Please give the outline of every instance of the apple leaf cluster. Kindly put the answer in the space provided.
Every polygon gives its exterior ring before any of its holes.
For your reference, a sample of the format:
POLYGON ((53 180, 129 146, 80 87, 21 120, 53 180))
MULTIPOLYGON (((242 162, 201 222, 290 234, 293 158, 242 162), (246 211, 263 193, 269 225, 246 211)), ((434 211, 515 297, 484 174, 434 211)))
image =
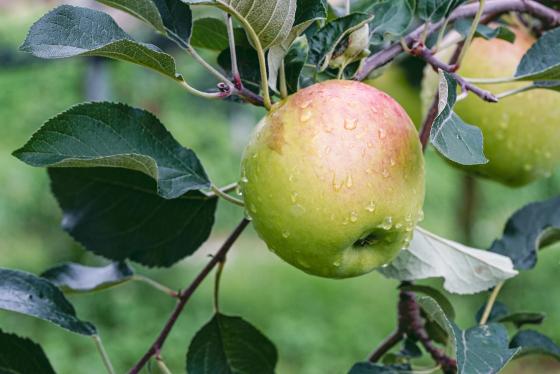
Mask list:
MULTIPOLYGON (((417 309, 419 318, 398 330, 393 346, 402 341, 401 351, 376 354, 366 362, 349 363, 349 373, 398 373, 414 371, 414 360, 428 353, 446 373, 497 373, 511 360, 527 354, 545 354, 560 359, 560 347, 544 335, 524 326, 542 323, 545 317, 541 312, 515 312, 495 300, 481 307, 474 326, 462 330, 454 321, 454 307, 442 292, 432 287, 410 284, 419 279, 443 278, 443 287, 451 293, 470 294, 492 290, 495 297, 503 282, 536 265, 539 250, 560 240, 560 200, 556 198, 522 207, 506 223, 503 235, 487 250, 476 249, 442 238, 419 227, 424 190, 422 144, 404 110, 391 97, 362 83, 340 81, 362 76, 372 60, 406 49, 414 56, 434 62, 433 54, 414 54, 414 48, 438 48, 446 34, 514 42, 516 38, 506 16, 499 25, 478 24, 475 14, 499 17, 511 11, 534 16, 538 38, 522 57, 513 75, 493 82, 529 82, 506 96, 537 89, 558 94, 560 82, 560 12, 532 0, 488 1, 486 9, 462 0, 381 0, 348 2, 349 12, 320 0, 242 1, 220 0, 98 0, 102 4, 127 12, 176 44, 175 52, 133 39, 106 12, 63 4, 43 16, 31 28, 20 49, 42 59, 94 56, 120 60, 153 70, 193 94, 209 99, 223 99, 262 106, 269 110, 260 128, 266 139, 255 135, 257 146, 247 148, 249 176, 279 178, 288 166, 268 169, 278 158, 286 138, 305 149, 306 123, 319 114, 310 110, 319 103, 322 110, 329 100, 305 101, 305 92, 322 92, 332 84, 345 108, 334 105, 329 119, 340 121, 338 142, 360 140, 361 156, 339 146, 331 164, 351 169, 339 159, 369 159, 376 170, 365 169, 358 177, 335 175, 327 181, 334 190, 350 189, 357 184, 371 185, 359 200, 360 212, 355 211, 351 201, 326 198, 316 210, 324 209, 321 218, 343 218, 337 227, 324 225, 320 229, 334 234, 353 232, 344 250, 350 250, 351 262, 341 276, 357 275, 379 266, 382 274, 402 282, 400 290, 408 295, 409 308, 399 308, 399 313, 417 309), (183 50, 203 66, 218 83, 203 91, 190 86, 176 64, 172 53, 183 50), (352 132, 361 121, 372 124, 365 135, 377 134, 378 149, 352 132), (365 47, 342 64, 335 61, 353 48, 356 35, 361 45, 366 34, 365 47), (393 180, 374 202, 369 194, 376 192, 371 181, 393 180), (224 18, 197 17, 198 9, 210 7, 224 18), (381 222, 362 221, 361 216, 377 211, 386 215, 381 222), (195 49, 206 49, 216 64, 205 61, 195 49), (368 263, 367 255, 380 248, 390 248, 368 263), (511 339, 505 324, 512 324, 517 331, 511 339), (365 225, 356 235, 351 228, 359 224, 365 225), (267 154, 258 155, 265 139, 267 154), (284 104, 288 109, 278 118, 284 104)), ((215 312, 185 349, 187 373, 273 373, 282 354, 262 332, 240 317, 224 315, 218 308, 219 281, 228 250, 250 222, 245 217, 209 263, 185 290, 174 291, 134 271, 129 262, 149 267, 171 267, 196 252, 210 238, 219 199, 241 205, 245 203, 229 193, 237 186, 220 188, 213 184, 195 152, 179 143, 157 118, 145 110, 108 102, 81 103, 50 119, 13 155, 30 166, 47 168, 53 193, 63 213, 61 227, 88 251, 111 261, 105 267, 89 267, 74 263, 59 264, 38 276, 18 270, 0 268, 0 309, 38 318, 68 331, 95 339, 109 374, 115 373, 94 325, 79 318, 65 294, 99 291, 131 281, 142 281, 177 299, 177 305, 159 336, 129 373, 138 373, 153 359, 165 369, 160 353, 166 339, 190 297, 216 266, 215 312)), ((481 165, 493 161, 485 151, 484 133, 479 123, 466 123, 455 111, 465 96, 474 94, 473 84, 442 62, 438 77, 437 110, 428 127, 431 143, 445 158, 460 165, 481 165)), ((269 203, 272 219, 260 221, 255 205, 246 207, 262 237, 268 242, 290 243, 282 257, 313 274, 335 276, 316 267, 326 261, 334 269, 343 265, 314 251, 310 265, 301 263, 301 252, 330 245, 318 236, 306 235, 305 230, 321 232, 313 216, 297 228, 300 237, 276 227, 283 208, 269 203)), ((32 341, 0 330, 0 373, 55 373, 41 347, 32 341)), ((310 197, 284 193, 294 176, 288 171, 279 185, 271 191, 296 204, 297 199, 318 200, 323 190, 310 197)), ((243 169, 240 187, 247 188, 246 202, 260 205, 262 188, 248 188, 243 169)), ((324 127, 322 136, 333 131, 324 127)), ((300 157, 294 152, 287 159, 300 157)))

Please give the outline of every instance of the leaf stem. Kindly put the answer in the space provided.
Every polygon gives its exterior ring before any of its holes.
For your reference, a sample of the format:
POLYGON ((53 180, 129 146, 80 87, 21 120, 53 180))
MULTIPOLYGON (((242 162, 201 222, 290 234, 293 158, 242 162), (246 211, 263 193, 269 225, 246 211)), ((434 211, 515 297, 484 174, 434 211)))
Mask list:
POLYGON ((163 374, 172 374, 168 367, 167 367, 165 363, 160 355, 156 355, 156 361, 159 371, 163 374))
POLYGON ((464 43, 464 45, 457 61, 457 66, 460 66, 465 55, 475 35, 483 13, 484 13, 484 9, 486 0, 479 0, 479 8, 476 14, 472 24, 468 35, 464 43))
POLYGON ((529 85, 523 86, 518 88, 502 92, 496 95, 497 98, 500 99, 510 96, 527 91, 532 89, 536 87, 533 83, 529 85))
POLYGON ((108 373, 109 374, 114 374, 116 373, 111 362, 106 350, 105 349, 101 339, 99 335, 93 335, 92 338, 95 344, 97 350, 99 354, 108 373))
POLYGON ((142 282, 149 285, 155 289, 156 289, 172 297, 177 298, 179 294, 175 291, 164 285, 148 277, 143 275, 136 274, 131 277, 131 280, 136 281, 142 282))
POLYGON ((238 206, 243 207, 245 206, 244 202, 241 200, 231 196, 226 193, 219 188, 212 184, 211 188, 212 192, 217 196, 233 204, 238 206))
POLYGON ((217 252, 187 288, 180 292, 179 299, 175 308, 165 324, 162 330, 154 342, 142 357, 129 372, 129 374, 138 374, 141 370, 153 356, 159 353, 167 338, 172 330, 185 306, 191 297, 198 288, 213 269, 228 252, 239 237, 251 221, 244 218, 235 229, 217 252))
POLYGON ((215 276, 214 293, 214 308, 216 313, 220 312, 219 311, 219 294, 220 290, 221 278, 224 266, 225 266, 226 258, 224 255, 224 257, 218 264, 218 265, 215 276))
POLYGON ((176 81, 187 91, 193 95, 207 99, 222 99, 227 96, 229 96, 229 94, 222 92, 212 92, 210 93, 201 91, 195 88, 188 84, 185 80, 181 79, 177 79, 176 81))
POLYGON ((286 79, 285 66, 284 59, 282 59, 280 66, 279 73, 280 93, 282 98, 286 98, 288 96, 288 92, 286 79))
POLYGON ((514 77, 500 77, 498 78, 463 78, 467 81, 474 84, 494 84, 509 83, 514 81, 517 79, 514 77))
POLYGON ((505 282, 503 281, 499 283, 495 286, 495 287, 490 295, 485 307, 482 317, 481 317, 479 325, 484 325, 487 323, 494 305, 498 295, 500 292, 505 282))
POLYGON ((231 69, 235 87, 238 89, 242 89, 242 82, 238 67, 237 55, 236 51, 235 38, 233 26, 233 21, 231 15, 225 12, 225 18, 228 36, 229 47, 230 51, 231 69))

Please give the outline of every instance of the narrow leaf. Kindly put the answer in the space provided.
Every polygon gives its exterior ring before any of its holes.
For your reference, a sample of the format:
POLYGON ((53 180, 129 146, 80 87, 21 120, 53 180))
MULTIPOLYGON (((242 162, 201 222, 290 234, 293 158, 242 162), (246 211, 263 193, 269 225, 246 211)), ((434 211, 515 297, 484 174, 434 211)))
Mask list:
POLYGON ((74 308, 68 301, 57 287, 45 279, 36 276, 32 274, 16 270, 0 268, 0 309, 16 312, 41 319, 50 322, 74 333, 91 336, 96 334, 96 330, 94 326, 88 322, 84 322, 78 319, 74 308))
POLYGON ((483 138, 481 130, 478 127, 466 124, 453 110, 456 100, 457 84, 453 77, 446 72, 440 71, 439 102, 438 115, 434 121, 430 135, 431 142, 437 150, 450 160, 465 165, 469 165, 484 164, 488 162, 483 152, 483 138))
POLYGON ((50 363, 41 346, 27 338, 23 338, 13 334, 6 333, 0 330, 0 372, 14 374, 54 374, 55 372, 50 363))
POLYGON ((195 336, 189 347, 187 355, 187 370, 188 374, 211 373, 236 373, 240 374, 267 373, 274 373, 278 357, 276 349, 272 342, 253 326, 239 317, 232 317, 217 313, 195 336))
POLYGON ((133 270, 125 263, 112 263, 103 267, 91 267, 73 263, 66 263, 47 270, 41 276, 57 286, 66 293, 95 291, 111 287, 125 282, 131 278, 133 274, 133 270))
POLYGON ((144 174, 131 170, 112 168, 51 168, 49 172, 52 190, 63 212, 62 227, 88 250, 115 261, 132 260, 148 266, 168 267, 195 252, 210 234, 213 224, 217 201, 215 197, 210 198, 196 190, 171 200, 162 198, 157 194, 155 182, 144 174))
POLYGON ((148 112, 121 104, 105 103, 89 103, 76 106, 48 121, 44 124, 22 148, 14 152, 15 156, 30 165, 38 167, 114 167, 140 171, 157 181, 158 192, 162 197, 170 199, 178 197, 189 191, 209 188, 210 182, 200 162, 192 150, 182 147, 163 126, 156 117, 148 112))
POLYGON ((560 80, 560 50, 557 45, 560 45, 560 26, 542 35, 537 41, 526 53, 521 60, 514 76, 519 80, 560 80))
POLYGON ((77 56, 99 56, 121 60, 137 64, 152 69, 173 79, 183 79, 177 75, 174 58, 154 46, 137 42, 120 28, 110 16, 100 11, 66 5, 62 5, 48 13, 32 26, 26 39, 20 49, 43 59, 53 59, 77 56))
POLYGON ((469 247, 437 236, 425 230, 418 227, 415 232, 414 236, 408 250, 403 250, 395 260, 388 266, 379 270, 384 275, 390 278, 408 281, 438 277, 442 277, 444 281, 443 287, 449 292, 461 294, 470 294, 484 291, 507 279, 514 277, 517 273, 513 268, 512 262, 508 257, 469 247))
POLYGON ((537 253, 539 249, 556 242, 560 240, 560 197, 556 197, 548 200, 532 203, 527 205, 516 212, 509 218, 505 226, 502 238, 493 242, 489 251, 510 257, 516 269, 523 270, 528 270, 533 268, 537 262, 537 253))
POLYGON ((560 361, 560 347, 551 340, 550 338, 543 334, 533 330, 524 330, 518 332, 512 339, 510 343, 510 348, 521 348, 519 355, 539 354, 548 355, 553 357, 560 361))

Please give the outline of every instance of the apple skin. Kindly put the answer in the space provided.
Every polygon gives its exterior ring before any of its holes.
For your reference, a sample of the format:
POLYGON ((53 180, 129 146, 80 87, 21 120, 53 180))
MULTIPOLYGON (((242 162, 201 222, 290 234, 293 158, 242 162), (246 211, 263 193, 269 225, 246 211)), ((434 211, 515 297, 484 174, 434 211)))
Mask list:
POLYGON ((424 197, 424 160, 417 132, 408 116, 398 103, 385 93, 360 82, 332 80, 305 88, 275 105, 258 125, 243 155, 240 185, 247 211, 257 232, 271 250, 287 262, 313 275, 332 278, 343 278, 361 275, 390 262, 410 240, 413 229, 421 217, 424 197))
MULTIPOLYGON (((553 171, 560 163, 560 93, 551 90, 539 89, 529 91, 504 98, 497 104, 487 103, 472 94, 456 105, 455 111, 465 122, 481 127, 484 139, 484 153, 489 160, 488 164, 468 166, 454 164, 470 173, 500 182, 511 187, 519 187, 543 177, 549 177, 553 171)), ((536 39, 517 28, 512 28, 516 35, 516 40, 514 44, 498 39, 487 41, 481 38, 476 38, 467 53, 458 73, 464 77, 493 78, 513 76, 520 60, 536 39)), ((529 82, 513 82, 515 83, 480 85, 495 94, 526 86, 529 82)), ((437 82, 436 74, 431 69, 426 73, 424 90, 434 92, 437 82)), ((427 101, 424 95, 424 107, 431 105, 427 101)))

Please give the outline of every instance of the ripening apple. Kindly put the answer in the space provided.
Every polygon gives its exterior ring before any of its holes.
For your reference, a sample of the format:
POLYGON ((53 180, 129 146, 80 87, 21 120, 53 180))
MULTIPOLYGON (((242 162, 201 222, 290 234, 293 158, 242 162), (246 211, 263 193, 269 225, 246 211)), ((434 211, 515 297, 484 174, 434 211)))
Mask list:
MULTIPOLYGON (((551 90, 539 89, 503 98, 498 104, 487 103, 472 94, 456 105, 455 111, 465 122, 481 127, 484 139, 484 152, 489 161, 486 165, 465 166, 457 165, 467 171, 511 186, 522 186, 542 177, 548 177, 560 163, 560 93, 551 90)), ((514 44, 498 39, 487 41, 481 38, 475 39, 468 51, 458 73, 464 77, 493 78, 513 76, 522 57, 534 42, 534 38, 520 29, 512 28, 517 37, 514 44)), ((430 106, 430 98, 437 86, 436 72, 427 69, 423 90, 424 107, 430 106)), ((481 87, 495 94, 525 86, 529 82, 516 82, 516 83, 481 85, 481 87)))
POLYGON ((241 185, 247 211, 258 233, 272 251, 289 263, 311 274, 325 277, 342 278, 364 274, 391 261, 410 240, 414 227, 421 216, 424 197, 424 162, 417 132, 405 111, 387 94, 360 82, 332 80, 305 88, 275 105, 258 125, 243 155, 241 185))

